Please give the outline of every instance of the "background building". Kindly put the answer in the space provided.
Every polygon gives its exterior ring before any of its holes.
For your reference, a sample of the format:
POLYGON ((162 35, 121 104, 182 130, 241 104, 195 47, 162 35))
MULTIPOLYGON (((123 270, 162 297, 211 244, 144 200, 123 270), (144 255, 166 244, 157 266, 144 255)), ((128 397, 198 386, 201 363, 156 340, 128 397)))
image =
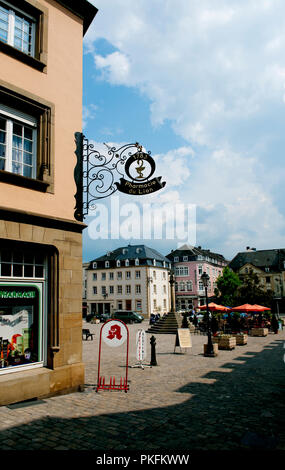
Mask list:
POLYGON ((254 248, 247 247, 246 251, 238 253, 229 264, 229 267, 240 275, 244 275, 249 274, 250 270, 257 274, 261 285, 264 289, 271 289, 274 293, 274 304, 273 306, 277 313, 285 312, 285 249, 280 249, 258 250, 254 248))
POLYGON ((82 128, 82 46, 83 36, 98 10, 85 0, 74 1, 20 0, 0 0, 0 43, 1 65, 0 96, 0 360, 0 405, 78 389, 84 382, 84 366, 82 362, 82 230, 86 226, 74 218, 75 193, 74 170, 76 163, 74 134, 82 128))
POLYGON ((186 244, 168 254, 167 257, 171 262, 174 269, 175 277, 175 286, 176 310, 188 310, 198 307, 206 303, 204 285, 200 279, 204 271, 210 276, 208 291, 208 297, 214 296, 214 290, 216 286, 216 280, 218 276, 222 274, 223 268, 228 264, 223 256, 201 248, 201 247, 194 247, 186 244))
POLYGON ((156 251, 144 245, 129 245, 107 253, 103 256, 91 261, 86 271, 87 287, 87 303, 89 313, 111 313, 116 310, 121 309, 134 310, 142 314, 145 318, 149 317, 151 313, 159 313, 163 314, 169 311, 170 302, 169 275, 170 261, 156 251))

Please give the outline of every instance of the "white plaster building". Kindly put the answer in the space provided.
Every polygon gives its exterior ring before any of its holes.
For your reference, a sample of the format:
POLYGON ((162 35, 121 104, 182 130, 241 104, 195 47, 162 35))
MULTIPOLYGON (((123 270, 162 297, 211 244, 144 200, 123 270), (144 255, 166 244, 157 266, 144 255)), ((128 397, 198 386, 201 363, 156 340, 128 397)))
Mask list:
POLYGON ((156 251, 144 245, 129 245, 107 253, 103 256, 93 260, 89 263, 89 267, 85 267, 86 291, 86 299, 83 300, 87 303, 88 313, 113 313, 116 309, 133 310, 142 314, 145 318, 149 318, 151 313, 159 313, 162 315, 170 310, 170 290, 169 279, 170 261, 165 257, 156 251))

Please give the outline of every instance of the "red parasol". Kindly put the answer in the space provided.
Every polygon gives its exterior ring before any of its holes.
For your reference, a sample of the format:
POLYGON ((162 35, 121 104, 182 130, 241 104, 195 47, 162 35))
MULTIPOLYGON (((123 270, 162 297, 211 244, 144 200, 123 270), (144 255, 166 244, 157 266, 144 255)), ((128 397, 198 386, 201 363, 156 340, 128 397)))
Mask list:
MULTIPOLYGON (((243 304, 243 305, 235 307, 231 309, 232 311, 249 312, 257 312, 267 310, 267 308, 265 307, 260 306, 256 304, 255 305, 247 304, 243 304)), ((268 310, 270 310, 269 308, 268 310)))
MULTIPOLYGON (((229 311, 230 309, 221 305, 219 305, 213 302, 212 302, 208 304, 208 309, 211 311, 229 311)), ((201 311, 202 310, 206 310, 207 308, 207 306, 205 305, 199 307, 201 311)))
POLYGON ((256 308, 258 308, 258 311, 270 311, 271 309, 267 307, 261 306, 256 304, 252 305, 256 308))

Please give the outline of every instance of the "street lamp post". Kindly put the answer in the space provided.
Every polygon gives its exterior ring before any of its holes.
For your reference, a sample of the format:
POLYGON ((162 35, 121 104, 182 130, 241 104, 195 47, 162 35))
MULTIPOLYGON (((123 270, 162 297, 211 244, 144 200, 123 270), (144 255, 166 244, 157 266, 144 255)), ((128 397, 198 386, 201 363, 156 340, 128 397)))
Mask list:
POLYGON ((204 354, 208 357, 215 357, 215 356, 212 339, 211 323, 209 310, 208 305, 208 288, 209 276, 205 271, 201 276, 201 280, 205 289, 206 301, 207 322, 208 341, 207 346, 206 354, 204 354))
POLYGON ((170 270, 168 274, 169 274, 170 291, 171 297, 171 308, 170 312, 173 313, 177 312, 176 311, 175 304, 175 278, 174 271, 172 270, 170 270))

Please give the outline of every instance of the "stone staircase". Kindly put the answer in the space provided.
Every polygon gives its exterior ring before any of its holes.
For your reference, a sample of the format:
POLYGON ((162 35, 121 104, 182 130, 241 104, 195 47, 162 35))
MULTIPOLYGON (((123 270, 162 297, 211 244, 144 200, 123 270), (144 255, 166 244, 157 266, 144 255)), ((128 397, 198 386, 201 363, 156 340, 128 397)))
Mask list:
POLYGON ((169 313, 165 315, 157 322, 153 325, 147 330, 146 329, 146 333, 157 334, 176 334, 178 328, 181 328, 182 322, 182 316, 179 314, 175 312, 169 312, 169 313))

